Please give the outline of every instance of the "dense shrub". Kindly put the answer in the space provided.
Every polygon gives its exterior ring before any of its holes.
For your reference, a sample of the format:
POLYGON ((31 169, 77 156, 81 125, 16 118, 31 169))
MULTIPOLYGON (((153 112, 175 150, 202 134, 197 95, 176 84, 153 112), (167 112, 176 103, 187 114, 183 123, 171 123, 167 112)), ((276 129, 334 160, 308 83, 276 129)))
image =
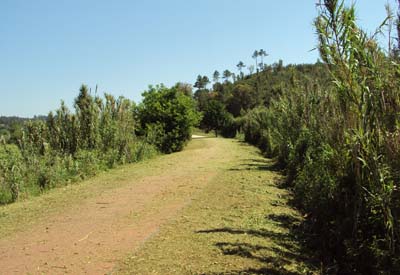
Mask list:
POLYGON ((325 0, 320 7, 320 14, 316 21, 320 44, 321 56, 330 72, 334 84, 322 89, 318 82, 312 79, 300 82, 296 81, 291 89, 282 90, 281 95, 270 100, 267 107, 256 108, 247 113, 242 121, 245 140, 258 146, 269 155, 277 157, 287 171, 289 187, 293 189, 296 203, 306 214, 308 228, 313 237, 310 243, 320 249, 324 273, 351 274, 394 274, 400 272, 400 227, 399 223, 400 205, 400 196, 398 187, 400 150, 399 129, 399 64, 397 60, 384 54, 374 37, 369 37, 356 25, 354 6, 348 8, 337 0, 325 0))
POLYGON ((182 150, 183 146, 191 139, 191 129, 198 124, 200 117, 195 108, 195 103, 193 99, 177 87, 168 88, 162 85, 152 87, 147 91, 143 93, 143 101, 138 107, 137 114, 141 127, 138 132, 147 134, 147 140, 158 147, 159 150, 165 153, 170 153, 182 150))
MULTIPOLYGON (((75 101, 75 112, 71 112, 63 102, 58 110, 49 114, 46 120, 27 120, 23 126, 21 137, 17 140, 18 146, 13 145, 4 145, 0 147, 0 204, 9 203, 17 200, 22 195, 26 196, 38 194, 48 189, 96 175, 100 171, 112 168, 118 165, 140 161, 151 157, 157 154, 159 150, 170 152, 181 150, 186 142, 190 139, 190 128, 197 123, 199 116, 194 109, 194 103, 185 89, 186 86, 178 85, 170 89, 160 86, 158 91, 152 90, 145 94, 145 99, 139 108, 131 101, 123 97, 116 98, 106 93, 104 99, 97 96, 92 96, 86 86, 82 86, 79 94, 75 101)), ((2 138, 2 144, 6 139, 2 138)))
POLYGON ((238 129, 238 123, 235 119, 230 113, 226 113, 226 115, 225 115, 221 129, 221 135, 226 138, 232 138, 236 137, 238 129))
POLYGON ((14 145, 10 145, 0 144, 0 204, 4 203, 13 202, 19 198, 22 186, 22 176, 23 164, 22 157, 18 148, 14 145))
POLYGON ((223 103, 219 101, 212 98, 209 98, 203 102, 203 114, 202 119, 200 123, 201 128, 207 132, 214 131, 217 137, 219 133, 225 137, 235 137, 237 130, 237 124, 232 114, 227 111, 223 103))

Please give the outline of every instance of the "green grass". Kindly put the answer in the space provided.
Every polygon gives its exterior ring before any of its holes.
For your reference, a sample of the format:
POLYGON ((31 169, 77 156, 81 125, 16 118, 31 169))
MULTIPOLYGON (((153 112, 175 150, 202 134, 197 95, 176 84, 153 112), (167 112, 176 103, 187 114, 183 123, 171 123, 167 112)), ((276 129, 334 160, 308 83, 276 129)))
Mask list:
POLYGON ((135 252, 119 265, 117 273, 126 274, 259 274, 300 274, 315 273, 315 269, 307 261, 307 253, 300 247, 293 230, 301 221, 302 217, 293 209, 287 205, 290 194, 285 190, 278 188, 277 183, 282 180, 282 176, 274 170, 273 162, 262 158, 254 148, 237 141, 226 140, 230 143, 228 149, 230 154, 234 156, 231 161, 225 164, 221 171, 207 187, 196 197, 191 201, 188 207, 184 209, 176 220, 161 228, 159 233, 145 243, 143 247, 135 252))

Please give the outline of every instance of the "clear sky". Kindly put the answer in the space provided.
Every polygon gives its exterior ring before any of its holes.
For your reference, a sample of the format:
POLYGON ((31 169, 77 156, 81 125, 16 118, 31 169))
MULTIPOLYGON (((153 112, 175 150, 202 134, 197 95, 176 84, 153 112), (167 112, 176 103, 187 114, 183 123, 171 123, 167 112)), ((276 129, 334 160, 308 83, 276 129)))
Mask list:
MULTIPOLYGON (((240 59, 247 65, 253 63, 251 57, 253 50, 263 48, 270 54, 265 63, 273 63, 280 59, 286 63, 308 63, 317 61, 318 53, 309 51, 317 45, 312 22, 316 15, 315 0, 125 0, 0 0, 0 115, 16 115, 28 117, 46 113, 58 107, 62 98, 70 107, 77 94, 82 82, 93 88, 98 84, 100 93, 107 92, 117 95, 123 95, 138 102, 149 84, 163 83, 169 86, 179 81, 193 83, 198 74, 211 75, 215 69, 236 71, 236 65, 240 59)), ((385 0, 358 0, 357 5, 360 24, 371 32, 385 17, 385 0)), ((388 2, 394 4, 394 0, 388 2)))

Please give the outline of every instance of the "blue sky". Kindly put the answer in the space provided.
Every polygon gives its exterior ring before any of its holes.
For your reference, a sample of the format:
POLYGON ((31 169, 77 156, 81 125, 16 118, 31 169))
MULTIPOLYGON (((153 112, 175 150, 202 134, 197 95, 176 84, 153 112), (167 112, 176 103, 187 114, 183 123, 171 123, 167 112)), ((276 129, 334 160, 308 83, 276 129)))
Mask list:
MULTIPOLYGON (((98 84, 100 93, 106 92, 127 97, 138 102, 141 94, 149 84, 163 83, 169 86, 179 81, 193 83, 198 74, 211 75, 214 70, 235 69, 239 60, 252 65, 251 53, 256 49, 264 48, 270 55, 265 63, 272 63, 280 59, 286 63, 304 63, 315 62, 318 57, 317 51, 309 52, 316 45, 315 32, 311 24, 316 15, 315 0, 291 0, 285 1, 263 0, 106 0, 0 0, 0 115, 16 115, 28 117, 38 114, 45 114, 58 107, 62 98, 70 107, 77 94, 82 82, 93 88, 98 84)), ((385 0, 357 0, 359 23, 371 32, 385 17, 385 0)), ((393 5, 395 0, 389 0, 393 5)))

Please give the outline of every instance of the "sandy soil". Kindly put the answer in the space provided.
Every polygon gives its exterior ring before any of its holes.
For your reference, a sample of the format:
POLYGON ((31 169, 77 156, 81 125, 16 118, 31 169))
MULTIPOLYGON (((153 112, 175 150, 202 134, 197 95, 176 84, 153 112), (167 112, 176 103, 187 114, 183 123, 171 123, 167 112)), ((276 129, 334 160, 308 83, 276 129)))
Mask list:
POLYGON ((179 157, 171 155, 162 157, 160 161, 164 168, 155 175, 150 172, 146 175, 138 179, 126 179, 123 174, 117 176, 129 183, 115 189, 108 190, 99 196, 89 198, 78 203, 67 207, 57 214, 47 217, 33 226, 0 240, 0 274, 108 274, 112 273, 116 263, 129 253, 139 248, 149 238, 156 234, 162 225, 175 217, 180 210, 190 203, 192 197, 204 187, 218 172, 219 166, 215 164, 224 160, 223 148, 217 145, 218 139, 202 139, 191 142, 202 142, 195 149, 183 151, 179 157))

